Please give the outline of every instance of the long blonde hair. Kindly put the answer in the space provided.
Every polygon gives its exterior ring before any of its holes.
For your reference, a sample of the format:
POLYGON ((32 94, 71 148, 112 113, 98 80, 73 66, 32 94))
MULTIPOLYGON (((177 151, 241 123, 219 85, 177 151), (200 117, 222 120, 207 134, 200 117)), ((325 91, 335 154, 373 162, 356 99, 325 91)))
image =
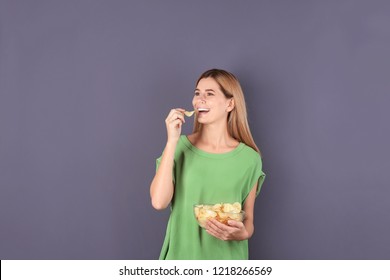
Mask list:
MULTIPOLYGON (((255 150, 261 155, 261 153, 254 141, 249 127, 246 108, 244 95, 242 89, 238 80, 233 74, 221 69, 211 69, 203 73, 197 80, 196 85, 197 86, 200 80, 204 78, 213 78, 219 86, 226 98, 233 98, 235 103, 234 109, 230 112, 229 112, 227 121, 228 123, 228 134, 238 141, 244 143, 255 150)), ((202 125, 195 118, 194 123, 194 127, 193 132, 195 133, 200 131, 202 125)))

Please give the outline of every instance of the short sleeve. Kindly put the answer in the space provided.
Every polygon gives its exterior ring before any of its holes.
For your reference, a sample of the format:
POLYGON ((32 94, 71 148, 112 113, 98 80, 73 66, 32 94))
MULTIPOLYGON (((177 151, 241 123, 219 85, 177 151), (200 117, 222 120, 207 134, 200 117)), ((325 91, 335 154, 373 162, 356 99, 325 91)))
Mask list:
POLYGON ((157 172, 159 165, 160 165, 162 156, 160 156, 160 157, 156 159, 156 172, 157 172))
MULTIPOLYGON (((158 169, 161 162, 162 156, 160 156, 160 157, 156 159, 156 173, 158 169)), ((173 165, 172 176, 173 181, 174 185, 176 180, 174 179, 176 178, 175 173, 175 160, 174 162, 174 167, 173 165)))
POLYGON ((250 176, 249 183, 250 181, 248 188, 249 186, 248 194, 249 194, 253 187, 257 182, 256 197, 258 196, 260 192, 266 176, 262 169, 262 161, 260 156, 259 155, 256 159, 254 164, 252 168, 251 167, 251 171, 248 175, 250 176))
POLYGON ((258 183, 256 193, 256 198, 259 195, 261 188, 265 179, 266 175, 262 170, 261 173, 258 179, 258 183))

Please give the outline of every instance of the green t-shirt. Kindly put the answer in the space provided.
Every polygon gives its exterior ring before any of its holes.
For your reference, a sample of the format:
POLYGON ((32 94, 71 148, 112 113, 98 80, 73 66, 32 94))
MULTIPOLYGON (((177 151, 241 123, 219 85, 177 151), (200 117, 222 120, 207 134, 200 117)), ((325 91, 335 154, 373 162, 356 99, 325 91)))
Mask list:
MULTIPOLYGON (((208 153, 193 146, 186 136, 181 136, 175 151, 173 177, 175 185, 174 195, 171 202, 171 212, 162 249, 160 255, 160 259, 208 260, 213 259, 248 259, 248 241, 223 241, 210 235, 198 225, 194 215, 193 208, 194 204, 211 204, 240 202, 243 206, 246 199, 253 186, 258 182, 257 195, 260 191, 265 175, 262 170, 262 163, 259 153, 243 143, 230 152, 219 154, 208 153)), ((157 169, 160 162, 161 156, 157 161, 157 169)))

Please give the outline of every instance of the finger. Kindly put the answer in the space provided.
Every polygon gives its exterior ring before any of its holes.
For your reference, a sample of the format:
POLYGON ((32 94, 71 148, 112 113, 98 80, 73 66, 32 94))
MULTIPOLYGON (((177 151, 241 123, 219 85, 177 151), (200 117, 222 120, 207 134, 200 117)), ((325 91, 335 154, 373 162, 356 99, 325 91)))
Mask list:
POLYGON ((177 128, 181 128, 181 127, 183 123, 183 121, 179 119, 175 119, 177 120, 173 120, 171 123, 172 127, 177 128))
POLYGON ((214 220, 210 219, 206 222, 205 228, 207 229, 205 230, 210 230, 211 232, 215 232, 217 228, 213 223, 213 221, 214 220))
POLYGON ((173 112, 168 118, 167 117, 168 121, 173 121, 177 119, 181 119, 184 123, 185 122, 184 113, 177 111, 173 112))
POLYGON ((230 228, 225 225, 214 219, 210 219, 207 224, 208 228, 213 230, 213 231, 217 233, 222 234, 229 230, 229 229, 230 228))
POLYGON ((211 235, 218 238, 217 234, 211 229, 206 229, 206 232, 211 235))
POLYGON ((176 109, 171 109, 167 117, 167 119, 171 118, 174 113, 176 113, 176 109))
POLYGON ((216 238, 221 239, 219 240, 225 241, 230 240, 229 235, 225 233, 221 233, 214 231, 211 229, 207 231, 209 232, 208 233, 216 238))
POLYGON ((184 111, 186 110, 179 108, 175 108, 177 109, 171 109, 167 117, 166 116, 166 120, 172 119, 172 117, 176 114, 184 114, 184 111))
POLYGON ((185 122, 182 118, 183 117, 176 117, 168 120, 166 120, 166 124, 170 127, 175 127, 179 124, 177 123, 180 123, 180 125, 185 122))
POLYGON ((229 226, 234 227, 240 229, 244 228, 244 224, 241 222, 240 222, 233 220, 228 220, 228 222, 227 222, 229 226))
POLYGON ((211 229, 207 229, 206 232, 211 235, 218 239, 223 240, 223 237, 221 236, 222 235, 216 232, 211 229))
POLYGON ((175 117, 178 119, 180 119, 184 124, 185 122, 184 114, 182 113, 180 114, 179 114, 175 117))
POLYGON ((178 114, 184 114, 185 110, 186 109, 178 108, 174 108, 176 109, 172 109, 170 112, 171 115, 178 114))
POLYGON ((215 228, 217 228, 221 230, 225 230, 228 229, 228 228, 229 227, 215 219, 211 219, 209 220, 211 225, 215 228))
POLYGON ((170 121, 173 123, 177 123, 178 121, 182 124, 185 123, 184 117, 182 116, 176 116, 175 118, 170 121))

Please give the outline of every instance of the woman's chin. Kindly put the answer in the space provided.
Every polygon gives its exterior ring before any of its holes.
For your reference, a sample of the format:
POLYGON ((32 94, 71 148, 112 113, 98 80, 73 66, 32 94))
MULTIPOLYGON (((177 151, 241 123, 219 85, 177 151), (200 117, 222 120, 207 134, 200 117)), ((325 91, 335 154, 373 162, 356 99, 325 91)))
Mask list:
POLYGON ((199 124, 207 124, 210 122, 208 121, 207 120, 198 118, 197 121, 199 124))

